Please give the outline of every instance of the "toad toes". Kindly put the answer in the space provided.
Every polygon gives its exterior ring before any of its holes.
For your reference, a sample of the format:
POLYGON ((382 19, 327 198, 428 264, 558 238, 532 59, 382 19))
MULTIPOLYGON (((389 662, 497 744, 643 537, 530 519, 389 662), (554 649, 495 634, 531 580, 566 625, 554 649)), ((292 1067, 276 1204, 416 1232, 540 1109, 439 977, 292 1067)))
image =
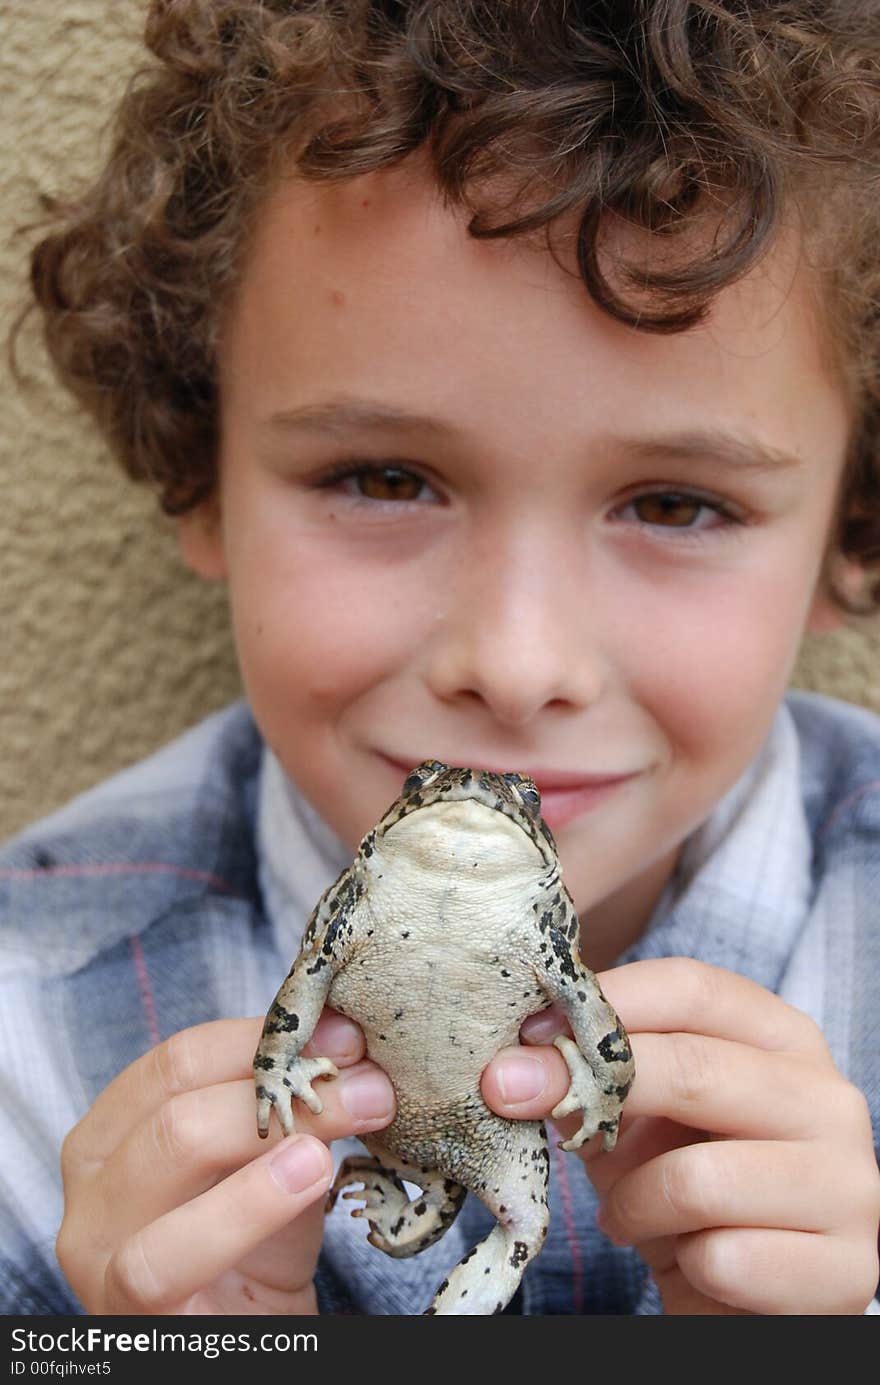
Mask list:
POLYGON ((570 1071, 570 1088, 553 1117, 581 1110, 581 1128, 561 1147, 574 1150, 599 1130, 607 1151, 616 1142, 621 1107, 634 1075, 628 1036, 577 952, 578 918, 565 888, 552 835, 540 816, 540 797, 532 780, 521 774, 496 774, 425 761, 407 777, 400 797, 361 843, 356 858, 320 899, 308 923, 300 952, 268 1013, 254 1061, 259 1133, 266 1136, 273 1106, 286 1133, 293 1130, 292 1098, 299 1098, 316 1114, 323 1109, 312 1082, 337 1072, 329 1059, 301 1057, 326 1002, 362 1027, 368 1055, 386 1071, 397 1093, 397 1114, 390 1126, 362 1138, 371 1156, 345 1159, 331 1189, 330 1204, 344 1186, 363 1183, 363 1191, 344 1194, 362 1201, 372 1243, 393 1257, 410 1256, 436 1241, 454 1220, 469 1189, 493 1212, 498 1224, 453 1270, 426 1311, 441 1314, 488 1314, 504 1308, 546 1235, 549 1158, 545 1128, 539 1122, 511 1121, 494 1114, 481 1099, 480 1074, 500 1047, 516 1043, 523 1018, 555 1002, 564 1010, 575 1038, 555 1039, 570 1071), (411 1199, 402 1180, 423 1189, 411 1199))

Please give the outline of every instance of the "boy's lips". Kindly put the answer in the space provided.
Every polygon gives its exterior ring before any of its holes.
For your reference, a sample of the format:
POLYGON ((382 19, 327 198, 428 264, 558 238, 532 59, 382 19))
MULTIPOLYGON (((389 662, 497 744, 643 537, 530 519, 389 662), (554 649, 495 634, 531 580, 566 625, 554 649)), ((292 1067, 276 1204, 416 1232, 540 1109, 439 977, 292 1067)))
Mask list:
MULTIPOLYGON (((575 771, 559 771, 548 769, 529 769, 518 765, 515 772, 526 774, 534 781, 541 796, 542 816, 550 828, 554 831, 596 806, 611 794, 617 787, 638 777, 640 771, 628 771, 617 773, 586 774, 575 771)), ((383 755, 384 759, 404 778, 419 760, 407 761, 383 755)), ((483 765, 474 765, 488 772, 502 774, 511 772, 511 766, 498 769, 483 765)), ((446 760, 448 764, 468 761, 446 760)))

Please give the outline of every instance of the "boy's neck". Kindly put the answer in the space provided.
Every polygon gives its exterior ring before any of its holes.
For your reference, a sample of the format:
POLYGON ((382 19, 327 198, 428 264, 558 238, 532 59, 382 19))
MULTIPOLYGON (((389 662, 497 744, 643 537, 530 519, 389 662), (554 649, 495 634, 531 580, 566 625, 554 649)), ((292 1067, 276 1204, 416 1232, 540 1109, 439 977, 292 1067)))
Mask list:
POLYGON ((598 904, 580 913, 581 933, 580 952, 585 963, 595 972, 611 967, 619 956, 642 936, 675 869, 680 848, 674 848, 621 888, 598 904))

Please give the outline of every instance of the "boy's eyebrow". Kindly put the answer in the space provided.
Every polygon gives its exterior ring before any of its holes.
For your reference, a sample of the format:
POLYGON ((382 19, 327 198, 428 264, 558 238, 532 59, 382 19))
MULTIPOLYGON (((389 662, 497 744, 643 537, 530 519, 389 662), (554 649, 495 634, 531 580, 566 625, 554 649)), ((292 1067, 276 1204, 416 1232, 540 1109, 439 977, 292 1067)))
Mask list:
MULTIPOLYGON (((777 471, 802 466, 803 458, 772 446, 753 436, 738 434, 721 426, 667 431, 646 437, 605 435, 599 440, 602 453, 623 456, 632 461, 647 463, 716 462, 739 471, 777 471)), ((271 428, 341 435, 351 431, 419 431, 443 438, 462 432, 455 424, 433 415, 407 409, 381 401, 340 396, 309 403, 274 413, 266 420, 271 428)))
POLYGON ((720 463, 738 471, 769 472, 795 468, 803 465, 803 457, 772 446, 753 436, 734 433, 723 428, 707 428, 664 433, 647 439, 632 438, 620 439, 616 446, 633 460, 670 463, 686 461, 720 463))
POLYGON ((454 425, 434 416, 391 405, 384 402, 340 396, 299 406, 272 414, 266 422, 274 428, 340 434, 354 429, 384 431, 394 430, 405 431, 417 430, 447 435, 457 431, 454 425))

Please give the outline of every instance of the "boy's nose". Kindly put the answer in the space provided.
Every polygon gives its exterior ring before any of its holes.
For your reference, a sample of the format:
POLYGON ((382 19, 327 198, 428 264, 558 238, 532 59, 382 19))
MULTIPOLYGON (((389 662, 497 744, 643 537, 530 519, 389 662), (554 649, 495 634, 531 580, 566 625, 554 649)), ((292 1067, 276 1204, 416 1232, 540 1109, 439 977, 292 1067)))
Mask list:
POLYGON ((525 554, 522 545, 489 545, 460 564, 438 615, 429 649, 426 673, 432 692, 444 701, 482 703, 498 724, 513 728, 525 727, 543 710, 582 710, 600 699, 608 674, 597 609, 587 590, 586 562, 581 546, 567 552, 563 540, 549 536, 546 544, 531 544, 525 554))

